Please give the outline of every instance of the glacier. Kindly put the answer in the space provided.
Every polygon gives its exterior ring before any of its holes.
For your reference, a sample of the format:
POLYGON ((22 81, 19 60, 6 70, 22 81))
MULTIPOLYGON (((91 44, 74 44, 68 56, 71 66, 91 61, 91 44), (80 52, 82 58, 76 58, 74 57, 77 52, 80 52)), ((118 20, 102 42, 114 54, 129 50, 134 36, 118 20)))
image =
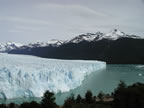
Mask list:
POLYGON ((106 67, 106 63, 105 62, 97 61, 75 60, 67 60, 49 59, 41 58, 33 56, 23 55, 22 55, 1 54, 0 55, 0 99, 11 99, 25 97, 39 97, 43 96, 43 93, 47 90, 51 91, 55 93, 62 92, 67 92, 72 89, 74 89, 82 84, 82 82, 86 76, 93 72, 99 72, 98 70, 104 69, 106 67))

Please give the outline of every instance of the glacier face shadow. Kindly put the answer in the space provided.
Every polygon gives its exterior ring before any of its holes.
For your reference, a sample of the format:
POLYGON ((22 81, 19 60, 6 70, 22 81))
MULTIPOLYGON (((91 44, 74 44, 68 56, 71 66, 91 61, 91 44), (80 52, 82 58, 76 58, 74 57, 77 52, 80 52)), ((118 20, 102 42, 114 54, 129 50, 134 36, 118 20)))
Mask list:
POLYGON ((107 66, 105 62, 98 61, 94 61, 74 60, 67 60, 47 59, 32 56, 20 55, 0 54, 0 98, 3 99, 25 98, 30 97, 41 97, 46 90, 52 91, 52 92, 56 93, 63 92, 67 92, 80 86, 85 77, 86 76, 93 72, 100 72, 96 70, 100 70, 103 69, 107 66))

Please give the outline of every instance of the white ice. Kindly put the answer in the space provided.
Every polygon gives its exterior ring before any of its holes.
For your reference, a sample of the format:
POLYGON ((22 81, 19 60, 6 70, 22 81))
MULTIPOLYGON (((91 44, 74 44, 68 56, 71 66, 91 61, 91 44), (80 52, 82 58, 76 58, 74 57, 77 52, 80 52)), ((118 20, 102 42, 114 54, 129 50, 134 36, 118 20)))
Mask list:
POLYGON ((105 62, 95 61, 72 60, 66 60, 48 59, 31 56, 20 55, 0 54, 0 98, 5 99, 11 99, 23 97, 41 97, 46 90, 49 90, 56 93, 61 92, 66 92, 77 87, 81 85, 86 75, 88 75, 92 72, 99 72, 98 70, 102 69, 106 67, 106 63, 105 62))

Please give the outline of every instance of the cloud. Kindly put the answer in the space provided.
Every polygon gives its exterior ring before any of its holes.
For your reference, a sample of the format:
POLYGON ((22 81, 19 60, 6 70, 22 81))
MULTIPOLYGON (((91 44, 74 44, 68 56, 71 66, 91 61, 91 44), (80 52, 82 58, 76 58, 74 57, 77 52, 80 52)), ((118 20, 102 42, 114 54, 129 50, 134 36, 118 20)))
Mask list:
POLYGON ((39 31, 43 29, 46 29, 38 26, 35 27, 33 26, 17 26, 15 27, 17 30, 28 31, 39 31))
POLYGON ((64 13, 70 15, 79 15, 77 16, 82 15, 94 15, 103 17, 107 16, 111 16, 106 13, 97 11, 92 9, 85 6, 77 5, 70 5, 66 4, 68 5, 56 4, 41 4, 43 3, 37 5, 36 4, 34 8, 38 8, 40 10, 45 11, 49 11, 54 12, 52 14, 56 13, 55 12, 59 13, 57 12, 64 13))
POLYGON ((49 29, 47 27, 43 27, 39 26, 41 27, 37 26, 25 26, 21 25, 19 26, 20 25, 13 27, 13 29, 8 30, 8 32, 13 33, 26 32, 41 32, 47 30, 49 29))
POLYGON ((135 34, 143 34, 143 27, 144 29, 143 23, 143 19, 142 19, 144 14, 142 13, 144 0, 107 0, 109 1, 103 0, 89 0, 91 1, 85 0, 59 0, 49 1, 51 0, 43 1, 37 0, 16 2, 19 0, 17 0, 10 5, 6 4, 9 2, 3 3, 5 4, 4 6, 1 2, 0 11, 0 20, 1 28, 0 26, 1 34, 0 39, 3 40, 10 40, 8 39, 27 42, 25 41, 40 40, 49 40, 54 38, 63 39, 68 39, 73 36, 83 33, 91 32, 95 32, 99 31, 106 32, 112 29, 117 28, 121 30, 126 32, 128 31, 130 32, 135 31, 135 34))
POLYGON ((23 31, 15 29, 11 29, 13 30, 8 30, 8 32, 13 33, 18 33, 23 32, 23 31))
POLYGON ((26 18, 21 17, 9 16, 0 16, 0 20, 5 21, 19 22, 20 23, 31 24, 44 25, 48 25, 51 23, 48 21, 41 20, 26 18))

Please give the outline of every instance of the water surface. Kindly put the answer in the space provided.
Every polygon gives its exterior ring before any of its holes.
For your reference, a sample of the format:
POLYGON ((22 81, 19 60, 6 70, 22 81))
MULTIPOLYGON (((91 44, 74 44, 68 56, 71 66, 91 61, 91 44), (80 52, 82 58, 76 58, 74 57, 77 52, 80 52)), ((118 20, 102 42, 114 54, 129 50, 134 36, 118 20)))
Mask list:
POLYGON ((114 91, 114 90, 117 86, 120 80, 122 80, 126 82, 127 85, 132 84, 136 82, 140 82, 144 83, 144 65, 107 65, 106 69, 99 72, 95 72, 86 77, 81 86, 67 93, 59 94, 56 95, 57 100, 56 100, 58 104, 62 104, 64 99, 66 99, 66 97, 70 96, 71 93, 74 93, 76 95, 81 94, 79 95, 84 96, 87 90, 91 90, 92 91, 94 95, 96 95, 101 91, 103 91, 105 93, 110 93, 114 91))

